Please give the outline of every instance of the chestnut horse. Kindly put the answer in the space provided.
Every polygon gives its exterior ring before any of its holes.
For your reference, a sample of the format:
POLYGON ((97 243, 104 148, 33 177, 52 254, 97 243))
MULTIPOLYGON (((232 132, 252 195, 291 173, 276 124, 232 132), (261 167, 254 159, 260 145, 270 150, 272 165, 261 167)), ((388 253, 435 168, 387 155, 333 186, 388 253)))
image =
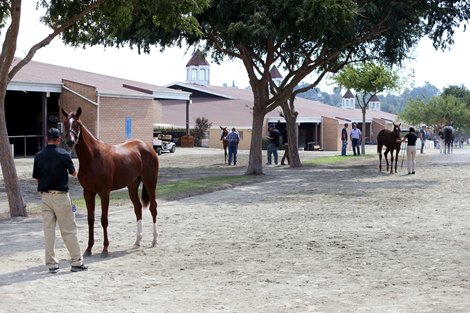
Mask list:
POLYGON ((67 117, 64 123, 65 141, 69 148, 74 147, 79 160, 79 166, 78 179, 82 187, 87 209, 89 234, 88 245, 84 255, 87 256, 91 255, 94 242, 95 196, 100 195, 102 212, 101 221, 104 236, 103 249, 101 254, 102 258, 107 256, 109 243, 107 230, 108 224, 108 213, 110 191, 127 187, 131 201, 132 201, 137 222, 137 237, 134 246, 140 246, 142 235, 142 207, 148 205, 153 219, 153 239, 152 246, 157 245, 157 228, 156 224, 157 214, 156 189, 159 166, 158 156, 151 145, 137 139, 127 141, 117 145, 111 145, 103 142, 94 137, 91 132, 87 129, 79 118, 82 112, 80 106, 75 113, 68 113, 62 109, 62 113, 67 117), (143 182, 142 195, 142 204, 139 199, 138 189, 141 182, 143 182))
POLYGON ((389 170, 388 153, 391 152, 390 173, 393 173, 393 163, 395 159, 395 174, 397 172, 397 168, 398 158, 401 146, 400 137, 400 127, 401 123, 397 125, 397 124, 393 123, 393 131, 385 129, 381 130, 378 134, 377 139, 377 151, 379 155, 379 170, 382 171, 382 149, 384 145, 386 148, 384 155, 387 166, 387 171, 389 170), (393 154, 394 150, 396 153, 394 158, 393 154))
POLYGON ((219 139, 223 142, 223 146, 225 158, 225 163, 227 162, 227 158, 228 154, 227 152, 228 142, 226 138, 228 134, 228 132, 227 127, 225 127, 219 126, 222 131, 221 138, 219 139))

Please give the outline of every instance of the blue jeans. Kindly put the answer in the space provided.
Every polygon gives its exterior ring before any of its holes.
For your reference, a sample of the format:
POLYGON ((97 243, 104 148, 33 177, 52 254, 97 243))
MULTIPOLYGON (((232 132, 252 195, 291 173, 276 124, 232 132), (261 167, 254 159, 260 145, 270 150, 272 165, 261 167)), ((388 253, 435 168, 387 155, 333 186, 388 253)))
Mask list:
POLYGON ((267 156, 268 164, 272 164, 272 154, 274 157, 274 161, 276 165, 278 162, 278 147, 276 147, 274 143, 269 143, 267 147, 267 156))
POLYGON ((341 155, 344 156, 346 155, 346 151, 348 142, 347 140, 342 140, 342 146, 341 155))
POLYGON ((354 155, 360 155, 360 146, 359 139, 352 139, 352 147, 354 155))
POLYGON ((237 152, 238 144, 235 142, 229 142, 228 145, 228 162, 229 166, 232 162, 232 158, 233 160, 234 165, 236 165, 237 161, 237 152))

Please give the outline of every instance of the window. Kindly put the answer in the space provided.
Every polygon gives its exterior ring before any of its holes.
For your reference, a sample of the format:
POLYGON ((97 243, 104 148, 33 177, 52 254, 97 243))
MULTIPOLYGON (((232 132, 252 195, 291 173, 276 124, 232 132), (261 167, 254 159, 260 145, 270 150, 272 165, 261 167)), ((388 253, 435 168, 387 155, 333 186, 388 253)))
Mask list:
POLYGON ((197 80, 197 69, 192 69, 191 72, 191 80, 193 81, 197 80))
POLYGON ((199 80, 204 81, 205 79, 205 75, 206 77, 205 72, 205 70, 203 69, 199 71, 199 80))

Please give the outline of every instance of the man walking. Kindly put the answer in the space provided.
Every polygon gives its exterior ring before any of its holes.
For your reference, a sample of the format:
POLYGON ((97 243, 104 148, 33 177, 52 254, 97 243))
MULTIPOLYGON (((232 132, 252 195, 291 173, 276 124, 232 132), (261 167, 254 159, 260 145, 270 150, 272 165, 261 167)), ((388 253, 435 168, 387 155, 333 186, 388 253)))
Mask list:
POLYGON ((286 127, 282 133, 282 142, 284 149, 284 153, 281 159, 281 165, 285 165, 286 164, 285 162, 287 159, 287 164, 290 164, 289 156, 288 141, 288 134, 287 129, 286 127))
POLYGON ((425 153, 424 152, 425 143, 427 135, 426 133, 425 126, 422 126, 419 133, 419 137, 421 141, 420 155, 421 154, 425 153))
POLYGON ((48 130, 47 139, 47 146, 35 155, 32 175, 38 182, 38 191, 41 195, 42 201, 42 207, 43 225, 45 240, 45 262, 49 269, 50 274, 59 272, 59 261, 55 256, 54 248, 55 244, 55 234, 56 224, 58 223, 62 238, 71 258, 71 272, 85 271, 89 268, 83 263, 83 258, 81 254, 77 234, 77 228, 69 194, 68 179, 68 174, 74 176, 78 175, 76 171, 69 153, 58 146, 61 140, 60 131, 54 127, 48 130))
POLYGON ((359 156, 360 154, 360 143, 362 134, 360 129, 357 128, 357 124, 355 123, 352 124, 352 129, 350 133, 350 137, 351 139, 354 156, 359 156))
POLYGON ((233 164, 237 166, 237 154, 238 146, 240 139, 239 134, 237 133, 235 128, 232 128, 231 132, 226 136, 226 139, 228 143, 228 165, 231 165, 233 159, 233 164))

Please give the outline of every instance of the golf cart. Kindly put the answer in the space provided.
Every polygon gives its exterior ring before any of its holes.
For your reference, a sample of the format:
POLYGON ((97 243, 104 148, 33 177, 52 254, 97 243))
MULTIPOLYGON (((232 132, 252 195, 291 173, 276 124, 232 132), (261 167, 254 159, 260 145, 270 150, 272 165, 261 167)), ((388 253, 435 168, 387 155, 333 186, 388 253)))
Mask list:
POLYGON ((165 135, 160 131, 156 131, 158 132, 154 132, 153 143, 153 147, 159 156, 160 155, 164 152, 167 152, 174 153, 176 149, 176 145, 172 140, 172 136, 170 135, 165 135))

